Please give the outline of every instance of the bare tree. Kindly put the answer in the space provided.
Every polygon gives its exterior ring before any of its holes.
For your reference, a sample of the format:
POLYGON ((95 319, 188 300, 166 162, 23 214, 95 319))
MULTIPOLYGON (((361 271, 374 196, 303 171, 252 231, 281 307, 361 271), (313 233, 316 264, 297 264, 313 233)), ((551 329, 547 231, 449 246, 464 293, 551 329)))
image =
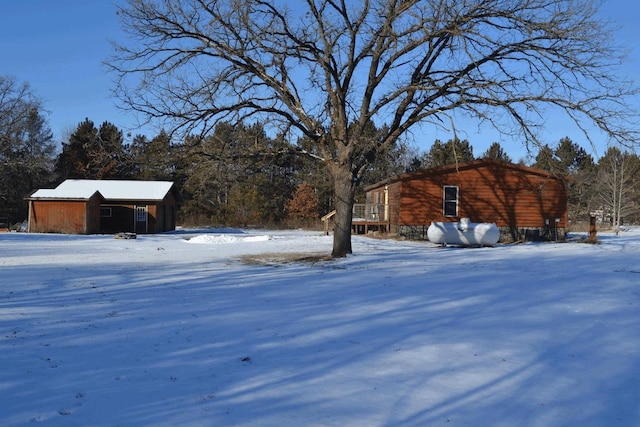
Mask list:
POLYGON ((133 36, 132 43, 116 45, 113 57, 107 62, 117 77, 116 92, 126 107, 145 114, 148 118, 173 120, 173 130, 207 133, 220 119, 231 122, 254 119, 282 125, 312 140, 335 182, 336 210, 333 256, 344 256, 351 252, 351 221, 355 190, 369 162, 414 127, 426 124, 455 130, 455 117, 473 120, 528 143, 536 141, 536 133, 550 110, 559 110, 586 131, 589 125, 597 126, 615 140, 625 143, 635 140, 629 131, 633 113, 624 102, 637 91, 615 71, 625 53, 612 43, 612 28, 597 17, 599 1, 583 0, 304 0, 293 2, 282 0, 130 0, 118 11, 125 29, 133 36), (372 140, 366 135, 369 122, 386 129, 384 136, 372 140))
POLYGON ((12 220, 21 220, 27 217, 28 207, 24 197, 40 185, 49 184, 52 174, 53 158, 55 151, 52 134, 47 122, 41 100, 35 95, 27 83, 21 83, 13 76, 0 76, 0 216, 7 216, 12 220))
POLYGON ((640 172, 640 160, 637 155, 621 150, 616 147, 611 147, 600 161, 599 185, 599 193, 603 217, 610 217, 615 234, 618 235, 623 220, 639 211, 638 200, 638 176, 640 172))

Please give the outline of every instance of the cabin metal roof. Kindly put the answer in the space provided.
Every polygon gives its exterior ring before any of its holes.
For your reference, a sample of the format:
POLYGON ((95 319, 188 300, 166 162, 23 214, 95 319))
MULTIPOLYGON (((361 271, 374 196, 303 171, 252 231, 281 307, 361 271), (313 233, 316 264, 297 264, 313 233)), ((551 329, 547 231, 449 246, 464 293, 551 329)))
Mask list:
POLYGON ((63 182, 54 189, 42 189, 38 190, 31 195, 28 199, 59 199, 68 200, 72 199, 81 200, 88 200, 97 192, 106 200, 135 200, 160 201, 164 199, 171 190, 173 186, 173 182, 167 181, 146 181, 124 180, 94 180, 68 179, 63 182))

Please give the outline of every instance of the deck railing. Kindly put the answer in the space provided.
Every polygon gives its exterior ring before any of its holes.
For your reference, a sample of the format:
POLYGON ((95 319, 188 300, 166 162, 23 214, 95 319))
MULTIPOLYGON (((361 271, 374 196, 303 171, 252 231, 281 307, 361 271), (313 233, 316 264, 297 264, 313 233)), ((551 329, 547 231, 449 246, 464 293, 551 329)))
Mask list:
MULTIPOLYGON (((361 234, 365 234, 371 230, 385 233, 389 231, 389 206, 385 204, 356 204, 353 206, 352 225, 352 231, 361 234)), ((322 217, 325 234, 329 235, 330 227, 330 220, 336 213, 335 209, 322 217)))
POLYGON ((354 204, 353 209, 353 220, 376 221, 387 221, 389 217, 389 212, 388 205, 384 204, 354 204))

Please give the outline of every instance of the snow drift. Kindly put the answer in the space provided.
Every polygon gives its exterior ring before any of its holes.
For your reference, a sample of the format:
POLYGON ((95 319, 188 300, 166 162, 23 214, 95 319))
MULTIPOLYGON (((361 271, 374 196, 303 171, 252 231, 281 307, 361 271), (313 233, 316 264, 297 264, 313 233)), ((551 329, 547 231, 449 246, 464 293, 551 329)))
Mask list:
POLYGON ((206 234, 202 234, 188 239, 186 240, 190 243, 209 244, 223 244, 242 243, 263 242, 271 240, 272 236, 266 235, 241 236, 225 234, 213 235, 206 234))

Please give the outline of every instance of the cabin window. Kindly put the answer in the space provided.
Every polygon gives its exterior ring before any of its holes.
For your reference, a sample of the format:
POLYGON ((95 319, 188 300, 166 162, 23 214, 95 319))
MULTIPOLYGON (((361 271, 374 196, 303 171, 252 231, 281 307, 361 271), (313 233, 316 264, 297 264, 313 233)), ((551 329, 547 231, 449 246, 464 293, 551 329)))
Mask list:
POLYGON ((443 191, 443 215, 446 217, 458 217, 458 196, 459 188, 456 186, 444 186, 443 191))
POLYGON ((100 217, 105 218, 111 218, 112 216, 112 208, 110 207, 101 207, 100 210, 100 217))

